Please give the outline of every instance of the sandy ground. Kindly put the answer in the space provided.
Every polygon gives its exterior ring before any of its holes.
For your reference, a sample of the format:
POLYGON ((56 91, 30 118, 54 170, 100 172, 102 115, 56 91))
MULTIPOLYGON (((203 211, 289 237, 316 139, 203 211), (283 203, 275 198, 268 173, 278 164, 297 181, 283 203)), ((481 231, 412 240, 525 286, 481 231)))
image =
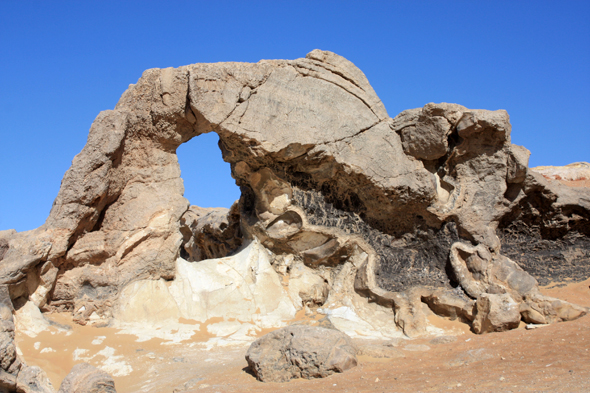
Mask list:
MULTIPOLYGON (((317 380, 293 380, 287 383, 263 383, 256 380, 246 367, 244 356, 248 346, 207 348, 207 336, 199 335, 176 345, 157 339, 141 342, 134 336, 119 333, 116 329, 74 325, 66 315, 49 315, 54 321, 71 327, 70 331, 53 328, 34 337, 18 333, 17 342, 26 362, 44 368, 56 388, 74 364, 85 361, 108 370, 114 377, 118 392, 301 392, 315 391, 338 392, 437 392, 444 391, 467 392, 590 392, 590 315, 572 322, 554 324, 527 331, 522 323, 520 328, 509 332, 475 335, 462 324, 433 316, 431 322, 449 331, 451 343, 436 344, 431 337, 396 342, 401 358, 383 359, 361 356, 357 367, 344 373, 317 380)), ((545 294, 590 307, 590 279, 583 282, 562 286, 549 286, 542 289, 545 294)))
POLYGON ((573 181, 565 180, 558 180, 562 183, 571 187, 585 187, 590 188, 590 179, 583 179, 579 180, 575 180, 573 181))

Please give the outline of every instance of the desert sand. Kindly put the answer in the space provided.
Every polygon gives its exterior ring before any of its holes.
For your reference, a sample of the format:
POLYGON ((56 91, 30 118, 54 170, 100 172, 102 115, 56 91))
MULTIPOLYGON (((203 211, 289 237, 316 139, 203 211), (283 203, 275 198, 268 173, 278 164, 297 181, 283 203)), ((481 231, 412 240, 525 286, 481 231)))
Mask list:
MULTIPOLYGON (((424 337, 411 340, 399 340, 394 343, 402 356, 390 359, 359 356, 359 366, 342 374, 335 374, 325 379, 307 380, 293 380, 287 383, 265 383, 257 381, 249 371, 244 356, 248 346, 228 347, 215 347, 206 334, 198 334, 179 344, 157 338, 138 343, 136 336, 124 334, 113 328, 76 325, 67 314, 49 314, 48 318, 60 324, 70 326, 72 334, 54 327, 32 338, 21 332, 17 332, 17 342, 27 364, 41 366, 48 374, 54 386, 58 386, 74 364, 87 361, 112 373, 118 392, 302 392, 313 391, 348 392, 429 392, 447 391, 492 392, 500 391, 527 392, 577 392, 590 391, 590 315, 575 321, 544 326, 529 330, 523 322, 520 328, 508 332, 477 335, 470 332, 467 325, 432 315, 429 320, 457 341, 447 343, 433 344, 434 337, 424 337)), ((590 307, 590 280, 567 285, 555 284, 542 288, 543 294, 590 307)), ((304 318, 306 323, 313 323, 314 319, 304 318)))

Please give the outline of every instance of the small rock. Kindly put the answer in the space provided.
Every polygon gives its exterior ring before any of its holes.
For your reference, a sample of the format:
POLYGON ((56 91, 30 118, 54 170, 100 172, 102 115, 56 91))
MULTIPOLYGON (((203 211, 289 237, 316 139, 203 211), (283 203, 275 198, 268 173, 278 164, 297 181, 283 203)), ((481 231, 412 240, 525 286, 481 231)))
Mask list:
MULTIPOLYGON (((45 372, 38 367, 34 366, 24 366, 18 373, 16 380, 16 392, 35 393, 53 393, 54 389, 45 372)), ((89 390, 84 390, 79 392, 81 393, 89 390)), ((63 393, 70 393, 69 390, 63 393)), ((101 391, 96 393, 102 393, 101 391)))
POLYGON ((548 324, 527 324, 525 327, 525 329, 530 330, 536 329, 541 327, 548 326, 548 324))
POLYGON ((521 317, 518 304, 514 301, 510 295, 506 293, 501 295, 484 293, 478 298, 476 303, 477 309, 477 313, 472 326, 474 331, 479 334, 484 333, 505 331, 518 327, 521 317))

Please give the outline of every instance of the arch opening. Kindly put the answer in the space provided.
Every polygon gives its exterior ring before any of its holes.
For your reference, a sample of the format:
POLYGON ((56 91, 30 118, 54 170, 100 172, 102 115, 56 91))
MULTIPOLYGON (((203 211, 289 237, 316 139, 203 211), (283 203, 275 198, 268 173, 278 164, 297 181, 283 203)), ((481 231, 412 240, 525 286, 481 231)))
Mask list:
POLYGON ((214 132, 198 135, 196 142, 190 141, 180 145, 177 151, 177 155, 185 190, 184 197, 189 200, 190 206, 186 213, 181 218, 180 229, 183 236, 183 240, 180 250, 180 256, 187 261, 195 262, 210 259, 224 257, 232 253, 242 245, 242 235, 239 223, 238 201, 240 197, 240 190, 231 176, 230 164, 224 161, 219 146, 219 136, 214 132))
POLYGON ((230 208, 240 197, 240 190, 231 176, 230 164, 223 161, 221 151, 218 145, 219 137, 214 131, 198 136, 178 147, 176 152, 181 170, 181 177, 184 183, 184 197, 189 200, 190 204, 205 208, 214 208, 219 207, 230 208))

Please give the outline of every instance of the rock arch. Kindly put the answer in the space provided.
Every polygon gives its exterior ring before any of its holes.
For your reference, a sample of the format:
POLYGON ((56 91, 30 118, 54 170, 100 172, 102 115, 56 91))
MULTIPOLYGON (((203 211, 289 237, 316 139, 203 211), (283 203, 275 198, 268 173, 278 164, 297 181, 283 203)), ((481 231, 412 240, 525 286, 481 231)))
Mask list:
POLYGON ((275 269, 289 271, 283 256, 292 255, 311 269, 328 269, 327 288, 316 288, 319 303, 344 304, 357 293, 395 311, 395 323, 408 335, 424 334, 426 322, 419 305, 426 302, 436 313, 465 320, 481 332, 502 329, 487 320, 495 307, 485 307, 474 301, 484 295, 488 305, 512 301, 518 319, 541 323, 571 319, 586 313, 583 308, 541 297, 535 279, 501 254, 502 223, 534 192, 542 193, 535 203, 568 222, 575 209, 580 236, 587 241, 590 213, 582 191, 555 188, 527 169, 529 151, 510 143, 511 126, 506 111, 471 110, 456 104, 431 104, 390 117, 363 73, 346 59, 330 52, 314 50, 303 59, 262 61, 256 64, 240 63, 198 64, 176 68, 146 70, 135 86, 131 84, 114 109, 100 113, 90 130, 86 147, 73 159, 45 225, 31 232, 5 235, 8 246, 0 267, 1 284, 6 285, 12 299, 27 297, 39 307, 75 311, 83 308, 88 312, 109 310, 122 288, 140 279, 174 279, 178 254, 187 240, 181 228, 187 210, 176 152, 179 145, 209 130, 219 134, 221 150, 243 195, 235 210, 243 237, 257 240, 277 258, 275 269))

